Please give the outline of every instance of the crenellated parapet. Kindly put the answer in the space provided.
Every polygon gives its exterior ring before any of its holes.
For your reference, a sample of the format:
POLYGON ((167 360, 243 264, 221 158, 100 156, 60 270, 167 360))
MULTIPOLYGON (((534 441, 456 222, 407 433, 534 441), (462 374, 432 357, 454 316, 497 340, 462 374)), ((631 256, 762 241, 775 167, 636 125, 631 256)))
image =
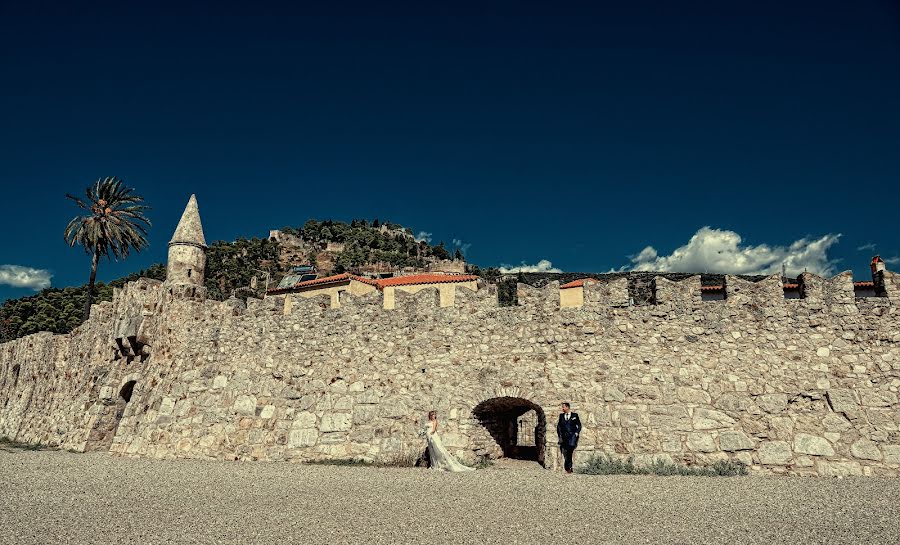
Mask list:
POLYGON ((701 291, 701 277, 696 275, 680 281, 673 281, 660 276, 654 277, 654 296, 653 300, 656 305, 668 306, 683 312, 688 311, 702 304, 701 291))
POLYGON ((628 288, 628 279, 624 277, 607 280, 609 281, 587 282, 582 286, 583 291, 584 307, 589 309, 596 308, 619 307, 627 307, 630 303, 630 298, 628 288))
POLYGON ((847 272, 828 279, 805 273, 787 283, 778 275, 762 277, 613 274, 536 287, 519 283, 515 305, 500 307, 497 287, 476 280, 374 287, 370 284, 327 292, 278 292, 261 299, 214 301, 173 292, 172 284, 142 279, 115 290, 112 301, 93 305, 89 320, 66 335, 36 334, 0 345, 0 436, 80 450, 100 450, 126 456, 288 461, 359 458, 372 461, 410 453, 423 447, 417 433, 430 409, 439 411, 445 444, 456 455, 473 462, 477 456, 502 456, 528 441, 537 462, 554 469, 560 461, 552 425, 560 401, 571 401, 585 422, 578 455, 604 453, 701 465, 735 459, 764 474, 900 476, 900 300, 896 274, 878 269, 863 293, 847 272), (510 437, 517 429, 528 432, 516 445, 510 437))
POLYGON ((732 275, 726 275, 724 282, 725 299, 724 303, 725 307, 733 311, 742 313, 760 320, 778 318, 784 313, 785 301, 783 282, 780 275, 771 275, 757 282, 748 281, 732 275))
POLYGON ((559 310, 560 306, 560 290, 559 283, 555 281, 540 288, 521 283, 517 283, 517 292, 518 306, 522 307, 535 314, 547 314, 559 310))

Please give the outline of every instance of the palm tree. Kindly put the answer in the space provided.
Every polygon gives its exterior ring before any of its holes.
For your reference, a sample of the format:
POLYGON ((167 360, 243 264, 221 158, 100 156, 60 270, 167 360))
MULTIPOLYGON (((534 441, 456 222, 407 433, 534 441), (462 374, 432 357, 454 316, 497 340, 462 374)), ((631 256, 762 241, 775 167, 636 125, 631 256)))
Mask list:
POLYGON ((133 189, 125 186, 121 180, 115 177, 108 177, 98 180, 86 189, 86 201, 66 193, 66 197, 74 201, 86 214, 74 217, 68 224, 64 233, 64 238, 69 246, 81 245, 92 258, 91 270, 84 310, 84 320, 88 319, 92 300, 98 264, 101 257, 113 258, 117 260, 126 258, 132 249, 139 252, 148 246, 147 229, 152 224, 143 214, 149 207, 143 205, 143 197, 133 194, 133 189))

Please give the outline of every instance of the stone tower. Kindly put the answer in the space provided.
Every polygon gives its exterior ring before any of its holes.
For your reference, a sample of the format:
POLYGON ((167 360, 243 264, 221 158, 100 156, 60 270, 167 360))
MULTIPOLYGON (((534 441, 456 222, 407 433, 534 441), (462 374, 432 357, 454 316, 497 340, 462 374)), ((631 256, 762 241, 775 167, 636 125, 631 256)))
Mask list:
POLYGON ((168 247, 168 258, 166 283, 171 293, 178 296, 203 298, 205 294, 204 284, 206 260, 206 245, 195 195, 191 195, 190 199, 183 213, 168 247))

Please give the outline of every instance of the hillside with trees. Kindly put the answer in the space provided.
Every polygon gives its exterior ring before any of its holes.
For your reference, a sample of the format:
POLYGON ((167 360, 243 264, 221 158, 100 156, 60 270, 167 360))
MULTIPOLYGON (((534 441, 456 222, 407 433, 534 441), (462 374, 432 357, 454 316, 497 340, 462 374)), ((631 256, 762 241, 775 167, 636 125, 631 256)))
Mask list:
POLYGON ((463 259, 458 249, 454 257, 442 242, 434 246, 423 240, 416 240, 410 229, 394 223, 376 220, 355 219, 348 223, 329 220, 321 221, 310 219, 301 227, 285 227, 279 231, 294 238, 305 256, 306 264, 317 265, 325 273, 341 273, 379 264, 397 268, 406 267, 423 269, 429 260, 463 259), (340 251, 328 252, 329 243, 340 245, 340 251))
MULTIPOLYGON (((280 231, 299 238, 308 249, 305 258, 315 266, 317 257, 325 255, 321 250, 330 242, 344 245, 335 255, 330 272, 352 271, 379 262, 395 267, 424 267, 427 260, 453 258, 443 243, 432 245, 424 241, 416 241, 411 230, 396 224, 376 221, 354 220, 350 222, 309 220, 300 228, 286 227, 280 231)), ((249 288, 254 275, 260 281, 268 271, 273 283, 290 270, 291 265, 300 265, 280 259, 279 243, 267 238, 241 238, 232 242, 216 241, 208 247, 205 285, 209 299, 225 300, 236 291, 239 296, 261 296, 265 285, 261 281, 256 289, 249 288)), ((0 306, 0 342, 42 331, 67 333, 82 323, 82 313, 87 297, 87 286, 47 288, 37 294, 7 301, 0 306)), ((93 299, 95 303, 111 300, 113 289, 142 276, 164 281, 166 272, 164 264, 156 264, 147 269, 107 283, 99 282, 94 286, 93 299)), ((457 259, 462 257, 457 250, 457 259)))

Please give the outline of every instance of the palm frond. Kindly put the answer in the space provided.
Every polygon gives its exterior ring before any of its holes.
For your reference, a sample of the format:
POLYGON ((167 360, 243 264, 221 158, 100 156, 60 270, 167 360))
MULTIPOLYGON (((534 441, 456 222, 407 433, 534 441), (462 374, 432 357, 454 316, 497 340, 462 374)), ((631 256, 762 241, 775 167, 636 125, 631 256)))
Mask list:
POLYGON ((139 252, 148 246, 147 235, 151 222, 143 213, 150 208, 143 204, 143 197, 134 193, 134 189, 126 186, 118 177, 107 177, 98 179, 85 189, 85 200, 69 194, 65 196, 74 201, 79 208, 91 213, 75 217, 67 225, 64 231, 64 238, 69 246, 82 245, 89 254, 96 251, 99 255, 118 260, 127 257, 132 250, 139 252))

